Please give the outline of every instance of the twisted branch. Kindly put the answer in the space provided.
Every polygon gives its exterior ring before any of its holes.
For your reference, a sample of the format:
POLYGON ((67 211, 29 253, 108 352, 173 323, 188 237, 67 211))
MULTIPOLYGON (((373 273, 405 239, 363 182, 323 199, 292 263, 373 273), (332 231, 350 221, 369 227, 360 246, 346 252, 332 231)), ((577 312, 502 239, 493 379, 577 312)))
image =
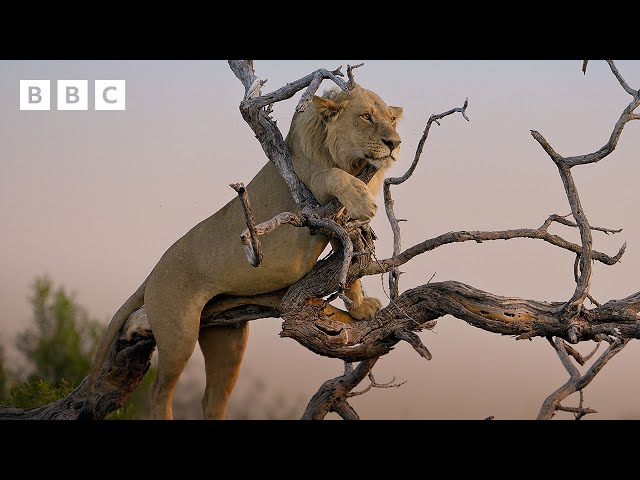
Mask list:
POLYGON ((562 364, 570 376, 569 380, 545 399, 542 406, 537 419, 541 420, 545 420, 551 419, 557 410, 578 413, 577 419, 587 414, 598 412, 594 410, 582 407, 583 398, 582 391, 590 383, 606 364, 611 359, 625 347, 629 340, 614 340, 607 349, 594 363, 583 376, 572 362, 567 350, 567 346, 562 339, 556 338, 553 342, 550 338, 549 341, 556 351, 562 364), (564 407, 559 403, 567 397, 577 391, 581 391, 580 403, 579 407, 564 407))
MULTIPOLYGON (((383 183, 383 193, 386 213, 393 233, 393 256, 399 256, 401 247, 401 236, 399 224, 399 220, 397 219, 393 208, 394 202, 391 196, 391 185, 400 185, 410 178, 415 170, 422 154, 423 149, 429 134, 432 122, 436 122, 440 126, 439 120, 447 116, 457 112, 461 113, 464 118, 469 121, 466 115, 466 109, 468 105, 468 97, 461 108, 454 108, 439 114, 432 114, 429 118, 422 136, 417 147, 413 162, 405 174, 400 177, 394 177, 386 178, 383 183)), ((395 266, 390 272, 389 281, 389 285, 391 300, 394 300, 398 295, 400 270, 395 266)))
MULTIPOLYGON (((621 231, 590 226, 581 204, 570 168, 600 161, 613 151, 626 123, 640 118, 634 111, 640 104, 640 95, 627 84, 611 60, 609 66, 622 88, 634 98, 622 113, 607 143, 595 153, 566 158, 556 152, 538 131, 530 132, 558 167, 575 222, 553 214, 537 229, 450 232, 425 241, 401 252, 399 231, 394 237, 394 256, 378 262, 371 255, 370 240, 373 236, 367 225, 342 224, 333 216, 342 209, 337 199, 322 207, 292 170, 290 155, 279 130, 270 116, 274 104, 306 89, 297 107, 302 109, 325 78, 347 90, 352 82, 352 71, 348 68, 349 84, 342 79, 340 70, 318 70, 269 94, 261 95, 265 82, 256 77, 252 61, 230 61, 231 68, 246 88, 240 111, 256 135, 266 154, 284 177, 300 210, 300 214, 285 212, 260 225, 253 225, 247 198, 245 214, 247 225, 243 240, 255 259, 260 259, 259 237, 286 223, 313 228, 341 239, 344 248, 317 263, 305 277, 288 289, 254 297, 216 297, 202 310, 202 329, 212 325, 231 326, 261 318, 280 316, 283 320, 281 336, 293 338, 308 349, 318 354, 361 364, 346 369, 344 374, 323 384, 305 410, 304 418, 322 418, 332 410, 347 419, 359 418, 346 399, 387 384, 377 384, 370 372, 379 357, 390 352, 399 341, 407 341, 426 359, 431 355, 415 333, 433 327, 437 319, 450 315, 482 330, 523 339, 537 337, 554 338, 554 349, 571 378, 545 400, 538 418, 551 418, 556 411, 569 411, 579 417, 596 411, 583 407, 582 391, 602 369, 631 339, 640 338, 640 291, 620 300, 610 300, 589 310, 582 304, 589 295, 592 259, 613 266, 625 252, 626 242, 613 257, 592 249, 591 231, 596 230, 608 234, 621 231), (455 281, 429 283, 400 293, 392 291, 392 302, 370 322, 340 323, 333 319, 341 313, 322 299, 340 293, 344 286, 363 276, 391 271, 417 255, 454 242, 495 240, 533 237, 577 254, 576 289, 569 301, 553 303, 498 296, 455 281), (564 341, 573 343, 590 340, 610 343, 607 349, 582 376, 570 358, 582 365, 595 353, 583 356, 564 341), (580 229, 581 244, 577 245, 547 231, 553 222, 580 229), (578 407, 564 407, 560 402, 576 390, 581 395, 578 407), (352 391, 368 374, 371 384, 359 393, 352 391)), ((120 337, 114 344, 96 384, 97 412, 101 417, 121 405, 143 376, 155 343, 143 307, 131 315, 120 337)), ((0 418, 75 418, 84 400, 86 381, 66 398, 43 407, 27 410, 0 408, 0 418)), ((403 183, 415 169, 431 125, 450 113, 459 112, 466 118, 466 101, 464 106, 430 118, 409 171, 402 177, 385 182, 385 206, 388 197, 390 215, 396 222, 389 185, 403 183)), ((376 170, 365 166, 358 178, 370 178, 376 170)))
MULTIPOLYGON (((572 214, 580 230, 581 244, 579 255, 579 272, 574 293, 565 306, 566 321, 570 322, 583 306, 585 299, 589 297, 589 291, 592 279, 592 268, 591 263, 593 252, 591 228, 581 203, 576 185, 571 172, 572 167, 598 162, 614 151, 625 124, 638 117, 632 113, 640 104, 640 96, 638 92, 630 88, 610 59, 608 63, 614 75, 624 90, 632 96, 632 100, 621 114, 607 143, 597 151, 587 154, 570 157, 564 157, 555 151, 543 136, 535 130, 531 130, 532 136, 542 147, 556 165, 563 183, 572 214)), ((576 341, 576 335, 571 335, 572 342, 576 341)), ((586 61, 583 65, 583 72, 586 73, 586 61)))
MULTIPOLYGON (((539 239, 561 248, 579 254, 583 251, 581 246, 549 233, 544 226, 536 229, 517 229, 498 231, 464 231, 450 232, 424 241, 390 258, 381 260, 371 264, 365 275, 374 275, 387 272, 407 262, 416 256, 448 244, 472 241, 479 243, 494 240, 507 240, 519 238, 539 239)), ((609 256, 598 251, 593 251, 591 257, 596 260, 607 265, 613 265, 619 261, 626 249, 626 241, 614 256, 609 256)))

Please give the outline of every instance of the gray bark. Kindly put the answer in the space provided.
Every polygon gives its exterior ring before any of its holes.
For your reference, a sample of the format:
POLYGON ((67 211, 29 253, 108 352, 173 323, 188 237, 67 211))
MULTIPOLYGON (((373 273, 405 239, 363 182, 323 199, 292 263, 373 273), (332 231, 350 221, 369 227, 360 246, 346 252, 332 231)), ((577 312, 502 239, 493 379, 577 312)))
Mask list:
MULTIPOLYGON (((531 131, 533 136, 558 167, 575 223, 557 215, 550 216, 541 227, 498 231, 468 231, 450 232, 420 243, 404 251, 400 251, 400 232, 389 187, 406 181, 415 170, 431 124, 449 114, 459 112, 466 117, 467 101, 463 107, 430 117, 413 164, 403 177, 385 181, 385 203, 394 234, 394 255, 378 262, 373 250, 374 236, 368 225, 348 222, 336 215, 341 208, 337 200, 321 207, 308 189, 293 173, 290 155, 279 130, 269 115, 273 104, 306 89, 297 108, 304 109, 323 79, 330 79, 346 90, 354 84, 352 68, 348 68, 349 82, 342 81, 340 70, 319 70, 268 94, 261 95, 262 82, 255 74, 252 61, 230 61, 230 67, 246 88, 240 107, 243 117, 255 133, 267 156, 277 167, 289 186, 301 212, 299 216, 286 212, 256 227, 249 212, 244 237, 248 257, 258 263, 261 254, 257 238, 284 223, 316 229, 341 240, 342 249, 316 264, 312 270, 289 289, 255 297, 217 298, 207 305, 202 314, 202 329, 212 325, 231 325, 276 315, 283 319, 281 336, 292 338, 314 353, 351 362, 361 362, 355 369, 347 368, 343 376, 326 381, 309 402, 303 418, 320 419, 333 410, 346 419, 357 419, 358 415, 347 402, 354 389, 368 374, 372 380, 371 368, 380 357, 390 352, 399 341, 407 341, 424 359, 432 356, 416 332, 434 327, 436 319, 450 315, 486 331, 522 339, 540 336, 550 339, 571 379, 545 399, 538 418, 550 418, 558 410, 574 412, 578 417, 595 411, 582 405, 582 390, 630 340, 640 338, 640 292, 587 309, 583 303, 589 296, 593 260, 609 265, 617 263, 625 252, 625 243, 613 257, 592 249, 592 231, 615 233, 621 231, 591 226, 581 205, 570 168, 600 161, 613 151, 626 123, 640 118, 634 111, 640 104, 640 94, 626 83, 613 63, 609 62, 612 72, 624 90, 632 96, 632 102, 624 109, 606 145, 594 153, 571 157, 560 156, 537 131, 531 131), (568 301, 547 302, 499 296, 455 281, 428 283, 399 294, 397 268, 415 256, 451 243, 470 241, 508 240, 514 238, 538 239, 578 255, 575 292, 568 301), (325 298, 338 298, 345 287, 361 276, 393 272, 391 303, 380 311, 373 320, 348 323, 335 322, 324 310, 325 298), (583 376, 578 373, 573 361, 583 364, 585 360, 565 340, 571 343, 590 340, 609 342, 610 346, 583 376), (579 246, 547 231, 553 221, 579 228, 581 241, 579 246), (575 391, 581 392, 579 407, 562 406, 559 402, 575 391)), ((100 418, 121 405, 143 377, 155 344, 146 320, 144 307, 132 315, 114 344, 96 385, 96 409, 100 418)), ((54 418, 75 419, 85 398, 86 381, 66 398, 45 406, 28 410, 0 407, 0 419, 54 418)), ((358 177, 367 182, 375 171, 365 167, 358 177)), ((361 394, 373 387, 384 387, 373 382, 361 394)))

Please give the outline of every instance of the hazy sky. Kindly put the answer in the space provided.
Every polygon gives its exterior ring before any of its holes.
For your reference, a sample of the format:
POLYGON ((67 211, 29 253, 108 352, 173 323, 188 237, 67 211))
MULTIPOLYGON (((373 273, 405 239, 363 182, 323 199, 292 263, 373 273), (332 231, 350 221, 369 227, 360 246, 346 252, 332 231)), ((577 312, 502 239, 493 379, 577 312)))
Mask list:
MULTIPOLYGON (((266 160, 258 142, 237 109, 244 90, 224 61, 0 61, 0 317, 2 342, 6 344, 31 320, 26 295, 35 275, 46 273, 76 293, 76 299, 105 323, 144 279, 166 249, 195 224, 214 212, 235 195, 228 183, 249 181, 266 160), (126 111, 19 111, 19 79, 56 79, 126 79, 126 111)), ((566 214, 570 211, 556 167, 530 135, 531 128, 540 131, 561 155, 576 155, 596 150, 606 142, 621 111, 630 101, 604 62, 591 62, 585 78, 579 61, 364 61, 366 65, 355 72, 360 84, 379 93, 388 104, 404 106, 404 118, 397 129, 403 139, 400 160, 390 174, 401 175, 411 162, 428 115, 461 106, 467 96, 469 123, 457 115, 433 126, 421 163, 411 180, 393 191, 398 217, 410 219, 402 225, 404 247, 451 230, 496 229, 540 226, 550 213, 566 214)), ((521 341, 486 333, 447 315, 433 331, 419 334, 435 358, 427 363, 403 342, 373 369, 379 382, 395 377, 407 383, 399 389, 375 390, 352 401, 361 418, 535 418, 543 399, 567 378, 564 370, 546 340, 521 341)), ((501 295, 552 301, 564 301, 573 294, 573 255, 538 240, 519 240, 451 245, 418 257, 403 267, 401 290, 425 283, 436 272, 434 281, 455 280, 501 295)), ((611 267, 595 264, 592 293, 598 301, 621 298, 639 290, 636 273, 640 260, 639 190, 640 166, 640 123, 628 124, 615 152, 599 164, 574 169, 574 174, 590 224, 625 229, 613 237, 594 232, 594 248, 614 255, 624 240, 629 245, 621 263, 611 267)), ((342 372, 341 361, 316 356, 290 339, 279 339, 279 319, 252 321, 249 345, 237 390, 247 389, 251 378, 263 377, 271 391, 281 391, 291 398, 309 399, 323 381, 342 372)), ((593 418, 640 418, 640 387, 637 381, 640 347, 632 341, 585 391, 585 404, 602 412, 593 418)), ((360 59, 322 61, 255 61, 256 74, 267 79, 266 92, 319 68, 360 63, 360 59)), ((373 222, 379 258, 391 253, 391 235, 382 207, 373 222)), ((640 88, 640 62, 620 61, 617 66, 632 88, 640 88)), ((275 117, 285 135, 298 96, 275 106, 275 117)), ((203 359, 197 347, 185 377, 204 379, 203 359)), ((365 279, 365 289, 388 304, 379 276, 365 279)), ((576 242, 578 233, 555 225, 551 230, 576 242)))

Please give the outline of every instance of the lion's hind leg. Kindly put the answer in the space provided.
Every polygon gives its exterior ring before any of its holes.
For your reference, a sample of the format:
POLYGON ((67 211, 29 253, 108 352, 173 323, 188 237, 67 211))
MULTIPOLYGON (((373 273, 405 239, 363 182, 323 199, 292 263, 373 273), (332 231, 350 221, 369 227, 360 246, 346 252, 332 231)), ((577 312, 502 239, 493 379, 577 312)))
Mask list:
POLYGON ((147 289, 145 300, 146 311, 157 346, 158 354, 158 368, 157 375, 151 387, 150 405, 152 419, 173 419, 172 407, 173 396, 175 388, 187 362, 193 353, 198 336, 200 321, 200 317, 204 302, 197 302, 179 290, 155 295, 147 289))
POLYGON ((236 327, 211 327, 203 329, 200 333, 199 340, 200 347, 204 355, 206 372, 206 384, 205 393, 202 400, 204 419, 224 419, 228 402, 238 377, 242 360, 248 339, 248 322, 236 327))

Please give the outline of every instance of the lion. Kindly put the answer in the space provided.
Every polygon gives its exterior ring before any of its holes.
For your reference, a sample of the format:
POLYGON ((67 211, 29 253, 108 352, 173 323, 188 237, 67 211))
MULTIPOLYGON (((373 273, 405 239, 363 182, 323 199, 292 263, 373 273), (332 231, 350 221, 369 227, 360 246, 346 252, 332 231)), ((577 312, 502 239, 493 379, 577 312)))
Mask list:
MULTIPOLYGON (((202 404, 204 419, 223 419, 226 415, 227 404, 237 379, 248 338, 248 322, 239 327, 211 327, 200 331, 200 316, 205 303, 218 295, 246 296, 272 292, 292 285, 310 271, 330 240, 324 235, 311 235, 308 229, 285 225, 262 238, 263 263, 256 269, 246 259, 241 242, 233 240, 246 228, 241 202, 237 196, 221 209, 194 227, 168 249, 139 288, 116 312, 98 346, 89 380, 89 389, 81 417, 94 417, 94 385, 109 348, 130 314, 144 305, 158 351, 157 375, 151 387, 150 401, 152 419, 172 419, 172 399, 177 382, 198 341, 205 359, 206 383, 202 404)), ((314 96, 306 109, 294 114, 286 141, 291 155, 294 171, 322 205, 337 197, 351 218, 362 221, 371 220, 377 209, 374 196, 378 193, 386 171, 398 158, 401 140, 395 126, 402 114, 402 108, 387 105, 377 94, 358 85, 347 91, 330 91, 321 96, 314 96), (368 185, 354 176, 369 162, 378 169, 368 185)), ((268 162, 247 186, 256 223, 263 222, 284 211, 300 212, 290 190, 272 162, 268 162)), ((358 279, 345 292, 353 304, 347 307, 349 321, 372 319, 381 307, 379 299, 364 296, 358 279)))

